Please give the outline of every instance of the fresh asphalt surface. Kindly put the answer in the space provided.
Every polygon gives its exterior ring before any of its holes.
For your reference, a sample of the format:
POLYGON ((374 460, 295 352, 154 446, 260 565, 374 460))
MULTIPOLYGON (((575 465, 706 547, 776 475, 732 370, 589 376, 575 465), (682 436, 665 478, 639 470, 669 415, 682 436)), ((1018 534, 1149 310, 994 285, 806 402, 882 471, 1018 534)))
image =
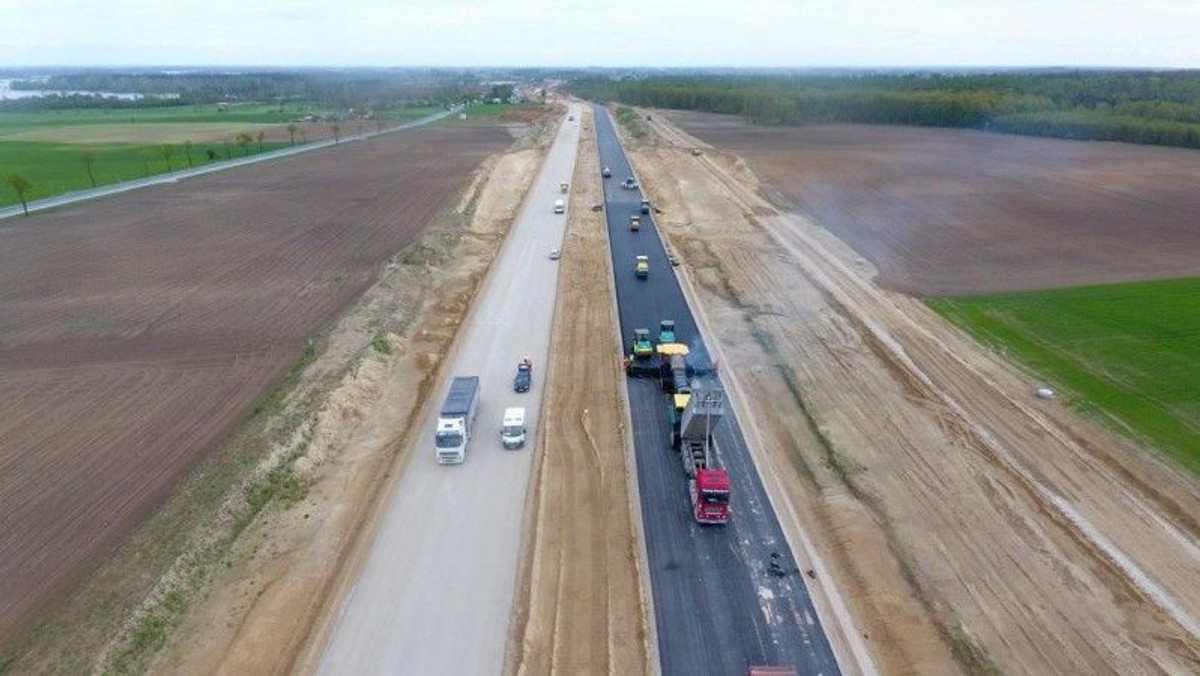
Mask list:
MULTIPOLYGON (((730 406, 714 433, 719 465, 730 471, 733 516, 725 526, 701 526, 692 519, 685 475, 678 455, 671 450, 666 396, 656 379, 628 379, 628 387, 643 521, 648 555, 661 667, 666 676, 705 674, 724 675, 743 674, 749 665, 793 665, 800 674, 838 674, 839 669, 799 571, 770 504, 730 406), (767 569, 774 552, 786 575, 772 575, 767 569)), ((632 172, 605 108, 594 107, 601 165, 611 167, 612 177, 603 181, 622 335, 627 350, 634 328, 649 328, 656 339, 661 319, 675 319, 678 340, 691 346, 694 363, 702 367, 710 360, 650 215, 643 215, 640 233, 628 230, 629 216, 639 212, 642 191, 621 189, 620 184, 632 172), (650 256, 650 276, 646 279, 635 278, 634 263, 636 255, 650 256)), ((705 380, 719 383, 717 376, 706 376, 705 380)))
MULTIPOLYGON (((356 585, 344 600, 319 670, 320 674, 459 674, 496 674, 502 671, 516 581, 526 496, 532 464, 557 287, 558 262, 549 260, 550 249, 561 249, 567 214, 552 214, 554 200, 563 198, 558 185, 572 180, 580 131, 580 105, 568 108, 576 120, 563 122, 457 341, 452 366, 430 396, 437 398, 420 424, 419 440, 393 493, 356 585), (437 465, 433 440, 436 417, 452 375, 480 375, 481 395, 473 434, 462 465, 437 465), (503 410, 511 405, 526 407, 527 442, 521 450, 504 450, 499 439, 503 410), (535 363, 531 388, 526 394, 512 391, 517 363, 526 355, 535 363)), ((550 452, 568 452, 573 449, 551 447, 550 452)))

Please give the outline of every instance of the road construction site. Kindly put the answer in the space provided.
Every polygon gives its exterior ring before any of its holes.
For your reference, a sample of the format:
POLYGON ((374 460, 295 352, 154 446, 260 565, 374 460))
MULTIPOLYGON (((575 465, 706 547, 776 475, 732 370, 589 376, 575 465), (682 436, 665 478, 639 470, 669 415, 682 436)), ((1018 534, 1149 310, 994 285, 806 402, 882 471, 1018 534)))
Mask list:
POLYGON ((423 276, 381 281, 363 297, 372 304, 420 285, 422 297, 406 300, 405 322, 379 338, 389 347, 362 359, 315 415, 307 450, 293 471, 310 492, 252 524, 200 601, 184 616, 149 670, 161 673, 664 673, 743 673, 751 664, 788 664, 803 673, 1192 673, 1200 668, 1200 494, 1194 478, 1058 401, 1036 399, 1037 379, 972 341, 913 298, 880 286, 901 287, 906 261, 886 274, 804 212, 787 172, 762 170, 787 164, 788 138, 755 135, 771 162, 723 151, 712 119, 693 127, 644 110, 644 138, 616 126, 604 108, 569 103, 548 146, 512 148, 486 162, 453 211, 475 213, 466 235, 437 250, 424 239, 409 253, 439 257, 423 276), (478 377, 463 411, 470 439, 438 444, 452 378, 478 377), (511 407, 524 408, 525 446, 504 448, 500 423, 511 407), (527 358, 533 367, 529 390, 514 391, 516 368, 527 358), (720 392, 719 416, 698 417, 699 404, 720 392), (656 354, 659 345, 687 348, 683 363, 656 354), (439 454, 466 441, 461 465, 453 454, 439 454))

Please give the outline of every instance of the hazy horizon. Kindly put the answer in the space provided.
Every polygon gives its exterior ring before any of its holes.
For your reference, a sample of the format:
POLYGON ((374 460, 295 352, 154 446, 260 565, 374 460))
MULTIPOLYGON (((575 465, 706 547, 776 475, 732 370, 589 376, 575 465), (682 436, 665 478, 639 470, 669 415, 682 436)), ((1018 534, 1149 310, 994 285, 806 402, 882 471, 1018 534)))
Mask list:
POLYGON ((1200 2, 1086 0, 985 2, 978 0, 856 0, 754 0, 738 4, 704 5, 678 0, 649 3, 615 0, 600 4, 578 0, 514 0, 501 4, 467 0, 358 0, 337 5, 311 0, 110 0, 8 0, 0 6, 0 22, 11 29, 0 33, 0 68, 137 67, 211 68, 647 68, 818 68, 927 70, 950 69, 1073 68, 1200 69, 1200 42, 1194 39, 1194 27, 1200 24, 1200 2))

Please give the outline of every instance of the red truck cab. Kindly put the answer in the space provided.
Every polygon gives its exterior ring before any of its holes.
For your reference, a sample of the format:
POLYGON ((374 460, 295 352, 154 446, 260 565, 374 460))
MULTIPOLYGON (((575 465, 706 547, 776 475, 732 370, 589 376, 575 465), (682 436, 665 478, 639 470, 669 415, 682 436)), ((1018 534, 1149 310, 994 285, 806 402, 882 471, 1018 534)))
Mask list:
POLYGON ((724 524, 728 522, 729 515, 730 484, 727 472, 723 469, 699 469, 690 484, 690 489, 695 518, 699 523, 714 524, 724 524))

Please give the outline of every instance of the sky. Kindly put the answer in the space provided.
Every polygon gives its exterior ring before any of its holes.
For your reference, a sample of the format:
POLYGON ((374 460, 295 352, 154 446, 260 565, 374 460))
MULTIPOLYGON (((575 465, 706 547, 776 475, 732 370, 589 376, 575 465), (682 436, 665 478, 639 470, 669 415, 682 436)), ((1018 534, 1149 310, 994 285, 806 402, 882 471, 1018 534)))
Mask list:
POLYGON ((487 2, 476 0, 0 0, 0 66, 256 65, 263 66, 421 66, 880 67, 1045 66, 1200 68, 1200 0, 721 0, 510 0, 487 2))

